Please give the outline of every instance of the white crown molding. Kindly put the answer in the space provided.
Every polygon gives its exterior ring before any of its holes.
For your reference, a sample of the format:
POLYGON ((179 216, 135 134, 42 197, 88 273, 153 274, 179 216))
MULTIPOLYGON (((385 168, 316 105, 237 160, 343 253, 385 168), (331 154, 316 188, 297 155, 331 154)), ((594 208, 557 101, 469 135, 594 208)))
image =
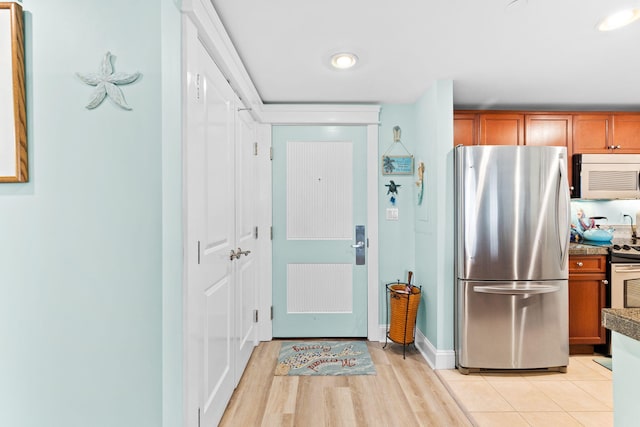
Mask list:
POLYGON ((198 36, 214 60, 216 64, 240 99, 245 108, 250 109, 254 118, 259 119, 256 115, 260 110, 263 104, 261 99, 229 36, 211 2, 206 0, 182 0, 181 12, 192 21, 198 30, 198 36))
POLYGON ((379 124, 380 105, 339 105, 323 104, 318 105, 304 104, 264 104, 217 13, 210 2, 206 0, 182 0, 181 12, 193 22, 197 29, 199 38, 245 107, 250 110, 253 118, 262 123, 273 124, 327 124, 358 125, 379 124))
POLYGON ((273 124, 323 124, 360 125, 379 124, 380 105, 374 105, 311 104, 263 104, 260 113, 260 117, 263 122, 273 124))

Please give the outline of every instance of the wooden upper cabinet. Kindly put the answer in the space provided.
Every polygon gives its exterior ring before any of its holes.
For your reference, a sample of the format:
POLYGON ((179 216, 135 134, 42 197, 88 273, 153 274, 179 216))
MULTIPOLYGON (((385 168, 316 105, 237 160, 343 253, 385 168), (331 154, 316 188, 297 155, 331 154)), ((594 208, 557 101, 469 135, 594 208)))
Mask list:
POLYGON ((522 145, 545 146, 566 146, 570 169, 572 155, 576 153, 590 153, 594 154, 613 153, 631 153, 640 154, 640 112, 558 112, 517 111, 459 110, 454 112, 454 145, 522 145))
POLYGON ((575 114, 573 117, 573 153, 594 153, 596 154, 613 152, 609 147, 612 145, 610 138, 610 131, 612 124, 612 114, 575 114))
POLYGON ((479 145, 524 145, 524 114, 510 113, 484 113, 479 115, 480 133, 479 145))
POLYGON ((478 115, 473 113, 454 113, 454 147, 460 145, 477 145, 478 141, 477 132, 478 124, 477 126, 478 115))
POLYGON ((573 192, 572 181, 572 149, 573 127, 573 116, 570 114, 562 114, 551 113, 547 114, 525 114, 525 144, 529 146, 555 146, 566 147, 567 151, 567 181, 572 192, 573 192))
POLYGON ((614 147, 611 152, 618 153, 640 153, 640 114, 622 114, 618 113, 613 115, 613 119, 611 131, 611 145, 614 147))
POLYGON ((525 117, 525 144, 535 146, 561 146, 571 148, 572 134, 572 124, 573 122, 571 114, 527 114, 525 117))

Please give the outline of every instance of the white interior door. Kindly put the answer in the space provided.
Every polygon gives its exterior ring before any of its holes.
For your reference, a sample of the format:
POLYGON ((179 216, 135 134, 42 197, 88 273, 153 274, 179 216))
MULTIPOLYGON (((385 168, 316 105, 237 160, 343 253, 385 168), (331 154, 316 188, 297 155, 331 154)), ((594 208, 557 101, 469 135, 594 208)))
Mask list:
POLYGON ((259 265, 257 251, 258 232, 256 228, 259 212, 257 189, 258 189, 258 176, 256 130, 255 122, 246 111, 240 111, 237 116, 236 135, 236 171, 235 175, 236 189, 235 209, 236 213, 236 253, 241 253, 235 262, 236 276, 236 334, 237 338, 236 351, 235 384, 238 383, 253 349, 257 343, 257 319, 256 309, 258 305, 257 296, 259 272, 259 265))
POLYGON ((192 70, 188 98, 186 151, 187 233, 187 275, 188 298, 186 311, 188 341, 187 347, 191 401, 198 406, 187 410, 199 412, 188 414, 200 419, 201 425, 215 425, 221 416, 235 385, 235 378, 233 354, 233 320, 234 311, 233 262, 230 258, 231 251, 235 250, 234 173, 234 147, 233 92, 226 89, 226 82, 202 45, 197 41, 195 47, 197 51, 192 70))

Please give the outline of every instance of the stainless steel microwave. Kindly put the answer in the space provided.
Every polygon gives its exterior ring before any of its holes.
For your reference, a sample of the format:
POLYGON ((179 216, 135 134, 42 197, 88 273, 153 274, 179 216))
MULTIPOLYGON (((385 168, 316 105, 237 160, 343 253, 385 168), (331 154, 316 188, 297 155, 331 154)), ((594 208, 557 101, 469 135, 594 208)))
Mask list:
POLYGON ((640 199, 640 154, 574 154, 573 159, 573 197, 584 199, 640 199))

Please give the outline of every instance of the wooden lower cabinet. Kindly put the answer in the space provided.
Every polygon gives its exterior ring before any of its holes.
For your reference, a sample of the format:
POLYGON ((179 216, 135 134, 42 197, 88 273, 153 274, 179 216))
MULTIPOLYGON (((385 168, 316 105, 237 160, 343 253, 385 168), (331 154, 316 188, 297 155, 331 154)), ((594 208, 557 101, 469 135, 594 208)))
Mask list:
POLYGON ((605 344, 607 340, 606 330, 602 325, 602 310, 606 305, 607 283, 606 268, 606 256, 602 255, 569 256, 569 341, 571 353, 592 353, 596 345, 605 344))

